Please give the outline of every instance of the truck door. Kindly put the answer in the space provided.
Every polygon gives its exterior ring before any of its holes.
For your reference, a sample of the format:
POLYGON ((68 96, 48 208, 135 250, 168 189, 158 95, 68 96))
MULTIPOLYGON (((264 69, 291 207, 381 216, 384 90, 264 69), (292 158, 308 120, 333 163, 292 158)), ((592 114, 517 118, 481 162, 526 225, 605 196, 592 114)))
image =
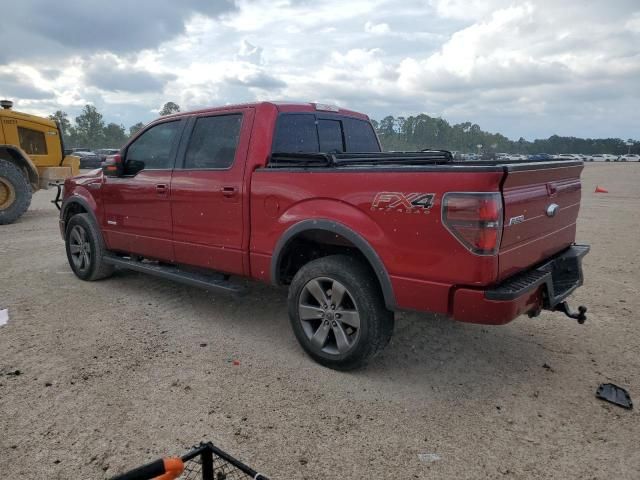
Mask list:
POLYGON ((124 175, 120 177, 104 177, 102 188, 102 197, 104 205, 104 220, 103 229, 109 249, 167 261, 174 261, 170 199, 170 185, 180 134, 187 120, 173 120, 152 126, 135 139, 123 153, 124 175))
POLYGON ((203 115, 193 118, 185 136, 188 140, 180 155, 171 181, 171 203, 175 257, 177 263, 199 266, 233 274, 245 274, 243 266, 243 242, 245 225, 243 219, 243 208, 247 208, 246 201, 247 192, 243 181, 247 154, 255 110, 248 108, 203 115))

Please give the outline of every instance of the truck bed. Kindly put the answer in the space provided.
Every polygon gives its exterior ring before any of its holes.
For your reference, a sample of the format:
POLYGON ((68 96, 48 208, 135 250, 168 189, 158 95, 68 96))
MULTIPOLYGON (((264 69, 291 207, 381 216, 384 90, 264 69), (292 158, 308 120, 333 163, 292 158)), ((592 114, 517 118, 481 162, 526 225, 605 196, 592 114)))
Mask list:
POLYGON ((494 285, 570 246, 575 239, 575 224, 579 205, 581 161, 491 161, 455 162, 447 152, 393 153, 362 154, 272 154, 267 166, 254 171, 251 190, 252 254, 268 256, 284 228, 296 222, 311 218, 338 218, 348 227, 363 233, 380 256, 391 277, 400 301, 410 308, 447 312, 451 289, 459 285, 481 287, 494 285), (449 192, 501 192, 503 201, 502 241, 497 255, 476 255, 460 244, 441 223, 442 197, 449 192), (427 211, 408 213, 398 210, 374 210, 371 201, 381 193, 433 194, 433 204, 427 211), (402 298, 403 287, 418 282, 434 293, 428 298, 402 298), (547 218, 544 211, 552 202, 561 205, 557 217, 547 218))

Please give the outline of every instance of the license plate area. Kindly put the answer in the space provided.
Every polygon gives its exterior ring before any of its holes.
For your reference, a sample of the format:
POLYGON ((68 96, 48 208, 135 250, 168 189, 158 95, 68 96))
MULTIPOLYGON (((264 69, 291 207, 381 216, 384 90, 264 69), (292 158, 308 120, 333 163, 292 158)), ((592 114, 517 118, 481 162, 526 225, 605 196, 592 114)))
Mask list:
POLYGON ((543 299, 543 308, 552 309, 561 302, 583 283, 582 262, 582 257, 588 253, 590 246, 582 245, 573 245, 557 256, 538 266, 509 278, 500 284, 485 292, 485 298, 492 300, 513 300, 537 288, 541 288, 543 299))
POLYGON ((574 245, 564 252, 537 269, 550 274, 544 283, 545 288, 543 290, 544 308, 553 308, 567 297, 576 289, 583 284, 582 258, 589 250, 589 246, 578 245, 574 245))

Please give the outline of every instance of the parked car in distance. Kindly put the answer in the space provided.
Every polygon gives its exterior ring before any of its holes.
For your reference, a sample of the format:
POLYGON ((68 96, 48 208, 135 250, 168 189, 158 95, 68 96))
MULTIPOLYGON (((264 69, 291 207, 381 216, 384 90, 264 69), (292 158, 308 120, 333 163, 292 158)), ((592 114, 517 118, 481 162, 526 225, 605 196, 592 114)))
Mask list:
POLYGON ((559 154, 555 156, 555 159, 562 160, 573 160, 584 161, 584 159, 581 155, 575 154, 559 154))
POLYGON ((108 149, 99 149, 95 150, 96 155, 98 155, 102 163, 103 162, 104 162, 108 156, 111 156, 116 154, 119 153, 119 149, 112 149, 106 148, 108 149))
POLYGON ((617 161, 628 162, 626 161, 632 162, 636 162, 640 161, 640 155, 636 154, 625 154, 618 157, 617 161))
POLYGON ((74 151, 73 155, 80 157, 80 169, 101 168, 102 161, 96 153, 92 151, 74 151))
POLYGON ((521 154, 507 154, 509 155, 505 158, 508 160, 513 161, 522 161, 527 160, 529 159, 527 155, 521 154))
POLYGON ((77 152, 83 152, 92 151, 88 148, 84 147, 76 147, 72 148, 68 148, 64 149, 64 154, 67 155, 77 152))
MULTIPOLYGON (((583 281, 581 262, 590 247, 575 244, 583 163, 576 161, 528 162, 486 161, 481 164, 455 161, 449 151, 383 152, 368 116, 353 111, 312 103, 263 102, 206 109, 160 118, 146 126, 100 169, 66 180, 59 222, 69 264, 76 277, 89 282, 109 276, 117 266, 219 292, 242 294, 249 288, 243 277, 288 287, 288 310, 291 327, 302 348, 319 363, 335 369, 355 369, 386 346, 393 332, 395 311, 406 310, 438 312, 464 322, 499 325, 525 314, 535 317, 543 310, 559 311, 581 323, 586 319, 586 307, 573 314, 565 300, 583 281)), ((131 295, 144 297, 140 289, 131 295)))
POLYGON ((536 154, 533 154, 528 156, 528 160, 535 161, 547 161, 554 160, 554 158, 552 155, 545 153, 540 153, 536 154))

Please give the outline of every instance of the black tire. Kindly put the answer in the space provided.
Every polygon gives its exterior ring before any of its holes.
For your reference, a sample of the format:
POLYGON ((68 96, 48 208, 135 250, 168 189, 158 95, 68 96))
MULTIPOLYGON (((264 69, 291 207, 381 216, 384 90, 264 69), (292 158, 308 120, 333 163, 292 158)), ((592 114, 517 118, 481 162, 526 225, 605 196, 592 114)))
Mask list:
POLYGON ((32 190, 29 181, 18 167, 9 161, 0 159, 0 225, 13 223, 27 211, 30 205, 32 197, 32 190))
POLYGON ((73 215, 66 226, 65 239, 65 246, 69 264, 77 277, 83 280, 88 281, 100 280, 109 276, 113 273, 114 269, 113 265, 104 262, 103 258, 106 252, 103 240, 100 232, 87 213, 73 215))
POLYGON ((333 255, 312 261, 303 266, 295 275, 289 289, 288 304, 290 321, 294 332, 303 349, 317 362, 327 367, 338 370, 351 370, 362 366, 387 345, 393 332, 394 322, 394 314, 386 308, 381 290, 374 273, 369 267, 357 259, 346 255, 333 255), (325 309, 318 300, 318 295, 327 300, 325 309), (332 309, 331 302, 337 303, 336 308, 332 309), (356 318, 358 327, 353 326, 356 318), (348 317, 352 323, 345 323, 348 317), (314 281, 321 289, 316 288, 314 281), (343 340, 339 343, 338 336, 343 340), (318 293, 314 295, 312 290, 318 293))

